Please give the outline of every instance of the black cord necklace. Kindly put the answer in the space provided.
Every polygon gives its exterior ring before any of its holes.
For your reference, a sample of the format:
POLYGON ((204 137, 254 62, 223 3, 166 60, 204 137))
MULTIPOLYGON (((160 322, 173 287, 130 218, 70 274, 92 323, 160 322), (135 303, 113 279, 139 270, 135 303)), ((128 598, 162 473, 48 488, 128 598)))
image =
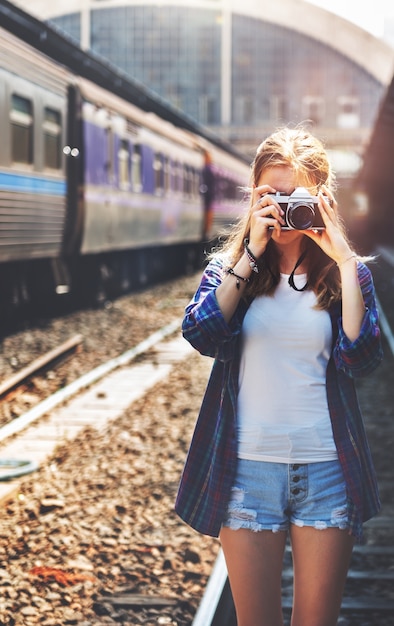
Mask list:
POLYGON ((298 288, 295 284, 294 279, 295 272, 296 270, 301 264, 305 258, 308 251, 304 251, 299 258, 296 263, 289 277, 288 282, 289 286, 295 290, 299 292, 305 291, 307 289, 308 285, 308 280, 302 288, 298 288))

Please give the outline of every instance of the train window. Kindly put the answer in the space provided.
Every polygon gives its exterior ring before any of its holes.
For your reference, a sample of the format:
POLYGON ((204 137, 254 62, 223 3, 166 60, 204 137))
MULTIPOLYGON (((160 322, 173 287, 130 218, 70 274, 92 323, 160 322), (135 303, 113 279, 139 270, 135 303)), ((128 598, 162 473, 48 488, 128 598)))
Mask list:
POLYGON ((194 197, 198 197, 199 195, 200 179, 200 175, 198 171, 194 168, 192 168, 192 193, 194 197))
POLYGON ((184 195, 187 195, 188 181, 188 170, 187 166, 183 165, 182 170, 182 190, 184 195))
POLYGON ((166 194, 170 189, 171 187, 171 172, 170 161, 168 157, 164 157, 163 163, 164 179, 164 190, 166 194))
POLYGON ((181 192, 183 188, 183 169, 181 165, 178 161, 177 161, 173 163, 173 172, 172 176, 173 180, 173 190, 179 192, 181 192))
POLYGON ((11 125, 11 155, 12 161, 22 163, 33 164, 33 106, 31 101, 19 95, 12 94, 10 117, 11 125))
POLYGON ((44 108, 44 115, 43 129, 44 137, 44 166, 48 168, 57 169, 61 168, 61 112, 48 108, 44 108))
POLYGON ((163 155, 159 153, 156 153, 154 159, 153 165, 154 171, 154 186, 156 194, 162 194, 164 189, 164 180, 163 159, 163 155))
POLYGON ((124 188, 128 188, 130 183, 129 164, 129 144, 128 140, 122 139, 120 143, 118 154, 119 176, 119 181, 120 187, 124 188))
POLYGON ((183 168, 182 166, 178 161, 175 165, 175 175, 176 179, 175 186, 176 191, 181 192, 182 192, 183 188, 183 168))
POLYGON ((189 197, 192 195, 192 172, 190 167, 186 165, 185 164, 183 171, 183 190, 185 195, 189 197))
POLYGON ((142 163, 141 146, 137 144, 134 146, 132 158, 132 183, 133 191, 138 192, 142 190, 142 163))
POLYGON ((223 192, 225 197, 229 200, 233 200, 233 201, 237 200, 238 196, 238 188, 235 182, 229 178, 225 178, 227 179, 223 179, 223 192))

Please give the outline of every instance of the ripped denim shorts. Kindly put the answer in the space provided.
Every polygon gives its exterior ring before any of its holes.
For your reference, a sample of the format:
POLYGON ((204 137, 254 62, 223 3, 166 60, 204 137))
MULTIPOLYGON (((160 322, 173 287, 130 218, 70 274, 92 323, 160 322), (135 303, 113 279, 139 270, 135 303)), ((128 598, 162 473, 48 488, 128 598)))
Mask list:
POLYGON ((303 464, 276 463, 238 459, 236 476, 223 526, 236 530, 242 528, 254 531, 269 530, 275 532, 288 530, 290 524, 313 527, 317 529, 336 528, 345 529, 349 528, 346 488, 342 470, 338 460, 303 464))

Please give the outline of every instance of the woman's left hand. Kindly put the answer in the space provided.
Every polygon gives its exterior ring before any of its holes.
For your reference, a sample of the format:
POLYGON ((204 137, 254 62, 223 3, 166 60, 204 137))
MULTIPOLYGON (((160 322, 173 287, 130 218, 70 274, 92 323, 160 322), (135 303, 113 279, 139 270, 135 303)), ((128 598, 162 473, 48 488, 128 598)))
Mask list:
POLYGON ((355 254, 350 248, 340 224, 337 211, 337 202, 324 186, 319 194, 319 207, 325 227, 323 231, 308 230, 303 232, 309 237, 331 258, 337 263, 341 276, 342 298, 342 323, 343 331, 351 342, 355 341, 359 336, 365 312, 365 306, 358 278, 356 258, 353 263, 347 263, 355 254), (324 198, 323 194, 327 196, 329 201, 324 198))
POLYGON ((339 223, 337 202, 329 190, 324 185, 318 195, 319 201, 318 207, 324 223, 325 229, 321 231, 311 230, 307 230, 303 231, 305 235, 312 239, 327 255, 335 261, 338 265, 350 256, 352 252, 345 238, 341 227, 339 223))

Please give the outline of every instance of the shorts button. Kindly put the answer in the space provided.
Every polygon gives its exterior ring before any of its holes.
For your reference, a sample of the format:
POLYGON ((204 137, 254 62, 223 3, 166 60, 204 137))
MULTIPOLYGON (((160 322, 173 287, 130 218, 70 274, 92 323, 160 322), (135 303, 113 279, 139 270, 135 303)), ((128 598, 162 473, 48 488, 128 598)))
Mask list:
POLYGON ((292 467, 293 470, 296 471, 300 468, 300 464, 293 464, 292 467))
POLYGON ((300 493, 300 489, 299 488, 295 488, 291 490, 291 493, 294 495, 298 495, 300 493))
POLYGON ((299 482, 300 478, 300 476, 294 476, 292 479, 292 481, 296 483, 299 482))

